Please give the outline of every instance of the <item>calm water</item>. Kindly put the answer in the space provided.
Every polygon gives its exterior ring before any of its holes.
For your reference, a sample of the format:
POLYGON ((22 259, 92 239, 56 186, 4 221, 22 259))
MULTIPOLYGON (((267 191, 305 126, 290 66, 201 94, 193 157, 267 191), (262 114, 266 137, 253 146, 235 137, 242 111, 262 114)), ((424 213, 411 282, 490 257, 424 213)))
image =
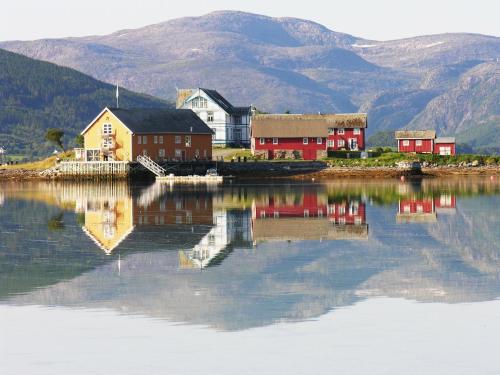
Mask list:
POLYGON ((410 181, 349 181, 322 183, 234 183, 221 186, 174 187, 167 184, 140 185, 114 184, 0 183, 0 374, 254 374, 500 374, 499 344, 500 334, 500 181, 487 178, 410 181))

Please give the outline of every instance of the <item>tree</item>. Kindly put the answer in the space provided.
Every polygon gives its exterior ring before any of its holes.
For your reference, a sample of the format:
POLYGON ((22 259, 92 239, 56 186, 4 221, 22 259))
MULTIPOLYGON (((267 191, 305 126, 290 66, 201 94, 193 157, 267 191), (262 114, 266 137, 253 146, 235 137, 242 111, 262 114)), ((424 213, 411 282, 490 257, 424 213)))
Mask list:
POLYGON ((62 139, 64 135, 64 131, 60 130, 62 129, 49 128, 46 133, 45 138, 48 141, 53 143, 58 146, 63 150, 61 151, 65 151, 62 141, 62 139))
POLYGON ((80 147, 81 148, 85 147, 84 146, 84 136, 80 134, 76 136, 74 141, 76 145, 80 147))

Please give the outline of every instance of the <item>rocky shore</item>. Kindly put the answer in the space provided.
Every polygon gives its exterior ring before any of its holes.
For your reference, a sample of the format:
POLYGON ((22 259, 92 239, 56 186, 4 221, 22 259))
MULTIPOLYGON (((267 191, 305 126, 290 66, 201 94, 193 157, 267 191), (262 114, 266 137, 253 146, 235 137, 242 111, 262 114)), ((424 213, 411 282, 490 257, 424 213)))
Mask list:
MULTIPOLYGON (((423 165, 419 168, 412 168, 412 166, 386 167, 346 166, 331 166, 322 162, 298 163, 260 163, 227 163, 219 167, 222 174, 245 178, 275 178, 286 177, 323 179, 343 177, 393 178, 403 176, 442 177, 456 175, 500 175, 500 166, 496 165, 490 166, 469 165, 457 166, 441 166, 423 165)), ((0 180, 33 180, 37 179, 46 180, 55 179, 59 177, 56 169, 43 170, 9 169, 0 169, 0 180)), ((142 175, 137 174, 136 177, 140 179, 142 175)))

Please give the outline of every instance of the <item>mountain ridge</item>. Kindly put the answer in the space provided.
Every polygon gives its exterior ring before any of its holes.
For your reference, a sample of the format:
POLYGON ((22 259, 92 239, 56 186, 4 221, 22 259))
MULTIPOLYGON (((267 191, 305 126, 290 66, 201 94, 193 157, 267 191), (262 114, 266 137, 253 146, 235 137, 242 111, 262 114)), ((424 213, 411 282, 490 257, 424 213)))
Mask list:
MULTIPOLYGON (((117 83, 132 90, 168 99, 175 98, 175 87, 214 87, 236 105, 255 105, 264 111, 277 112, 347 112, 367 109, 370 119, 369 133, 414 126, 416 117, 424 111, 432 100, 445 94, 459 83, 461 78, 477 65, 500 62, 500 37, 468 33, 452 33, 428 35, 387 41, 370 40, 331 30, 316 22, 290 17, 272 17, 236 11, 219 11, 198 17, 184 17, 134 29, 125 29, 106 35, 21 42, 1 42, 0 47, 35 58, 74 68, 106 82, 117 83)), ((478 123, 467 125, 474 135, 470 140, 464 131, 457 132, 458 124, 465 121, 449 116, 445 125, 438 128, 446 135, 458 135, 459 141, 466 139, 477 147, 491 143, 474 128, 483 123, 483 116, 478 123)), ((482 91, 485 102, 491 100, 490 93, 482 91)), ((500 130, 500 124, 494 122, 492 128, 500 130)), ((486 113, 487 118, 495 117, 497 113, 486 113)))

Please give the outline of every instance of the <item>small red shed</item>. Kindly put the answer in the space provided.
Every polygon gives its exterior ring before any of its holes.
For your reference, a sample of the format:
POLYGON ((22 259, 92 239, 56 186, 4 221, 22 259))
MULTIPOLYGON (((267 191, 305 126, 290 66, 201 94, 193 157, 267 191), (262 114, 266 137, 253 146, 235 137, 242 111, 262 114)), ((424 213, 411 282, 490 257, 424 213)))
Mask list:
POLYGON ((436 137, 436 132, 433 130, 420 130, 410 131, 404 130, 395 132, 395 137, 397 141, 398 148, 398 152, 421 153, 429 153, 443 155, 456 155, 455 138, 451 137, 436 137))

